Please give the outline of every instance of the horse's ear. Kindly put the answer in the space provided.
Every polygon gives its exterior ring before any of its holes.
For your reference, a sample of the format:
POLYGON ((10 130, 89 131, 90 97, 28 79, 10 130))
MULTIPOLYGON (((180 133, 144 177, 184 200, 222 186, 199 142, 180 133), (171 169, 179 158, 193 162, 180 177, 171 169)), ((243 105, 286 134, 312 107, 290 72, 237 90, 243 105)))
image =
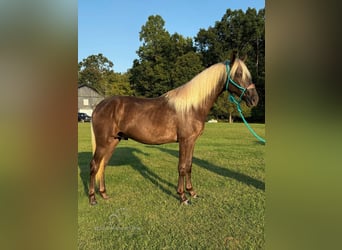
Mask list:
POLYGON ((246 53, 243 58, 241 60, 244 62, 246 62, 248 56, 247 55, 246 53))
POLYGON ((231 64, 233 64, 238 55, 238 52, 235 50, 233 50, 231 54, 231 59, 230 60, 231 64))

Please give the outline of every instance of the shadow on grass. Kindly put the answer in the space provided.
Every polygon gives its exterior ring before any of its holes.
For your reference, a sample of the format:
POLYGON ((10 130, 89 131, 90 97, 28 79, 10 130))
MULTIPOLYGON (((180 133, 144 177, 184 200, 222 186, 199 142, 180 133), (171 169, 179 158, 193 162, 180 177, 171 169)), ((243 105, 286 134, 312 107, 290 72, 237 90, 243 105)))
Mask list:
POLYGON ((253 144, 257 145, 261 145, 265 146, 266 144, 266 142, 262 142, 262 141, 257 140, 253 142, 255 143, 253 144))
MULTIPOLYGON (((142 163, 139 157, 139 154, 147 154, 138 149, 129 147, 118 147, 115 151, 111 159, 108 163, 109 167, 117 167, 128 164, 135 170, 140 173, 140 175, 149 181, 167 195, 172 196, 177 199, 176 190, 177 186, 159 176, 142 163)), ((207 161, 194 157, 193 158, 193 163, 216 174, 234 179, 247 185, 250 185, 258 189, 265 191, 265 183, 261 181, 244 174, 236 172, 232 170, 215 165, 207 161)), ((78 163, 80 170, 80 177, 83 183, 84 193, 88 196, 89 176, 89 163, 92 156, 92 152, 80 152, 78 155, 78 163)), ((178 158, 178 150, 174 150, 155 146, 149 146, 147 147, 159 149, 162 152, 167 153, 177 158, 178 158)))
MULTIPOLYGON (((148 180, 154 185, 167 195, 172 196, 178 200, 179 198, 176 194, 176 185, 173 184, 159 176, 142 163, 142 162, 138 156, 142 154, 146 155, 147 154, 138 149, 129 147, 119 147, 115 149, 115 150, 109 162, 107 167, 119 167, 123 165, 129 165, 135 170, 143 177, 148 180)), ((80 169, 80 177, 82 181, 85 195, 88 195, 89 190, 90 172, 90 163, 92 156, 92 152, 78 152, 78 165, 80 169)))
MULTIPOLYGON (((238 181, 248 185, 251 185, 258 189, 265 191, 265 183, 261 181, 244 174, 236 172, 232 170, 218 166, 215 165, 207 161, 199 159, 200 158, 193 157, 193 163, 201 167, 219 175, 226 177, 232 178, 238 181)), ((154 148, 156 148, 163 152, 167 153, 177 158, 178 158, 178 150, 175 150, 164 148, 152 146, 154 148)))

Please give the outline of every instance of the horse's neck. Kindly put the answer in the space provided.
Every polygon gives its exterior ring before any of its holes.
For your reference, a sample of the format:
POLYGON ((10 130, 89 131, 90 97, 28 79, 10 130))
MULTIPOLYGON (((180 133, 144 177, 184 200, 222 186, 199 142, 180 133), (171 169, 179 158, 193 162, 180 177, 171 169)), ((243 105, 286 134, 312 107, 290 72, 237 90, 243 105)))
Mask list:
POLYGON ((203 119, 207 119, 206 118, 209 113, 215 102, 218 98, 224 91, 224 86, 223 82, 221 85, 221 82, 218 86, 206 100, 205 104, 200 107, 201 112, 203 115, 203 119))
POLYGON ((223 74, 222 70, 219 74, 220 76, 216 85, 216 88, 213 90, 211 95, 207 98, 206 103, 201 107, 203 108, 202 112, 206 114, 204 115, 207 116, 209 114, 210 110, 220 95, 224 92, 225 88, 226 79, 227 79, 226 69, 225 65, 218 64, 220 65, 217 65, 223 68, 221 69, 225 72, 223 74))

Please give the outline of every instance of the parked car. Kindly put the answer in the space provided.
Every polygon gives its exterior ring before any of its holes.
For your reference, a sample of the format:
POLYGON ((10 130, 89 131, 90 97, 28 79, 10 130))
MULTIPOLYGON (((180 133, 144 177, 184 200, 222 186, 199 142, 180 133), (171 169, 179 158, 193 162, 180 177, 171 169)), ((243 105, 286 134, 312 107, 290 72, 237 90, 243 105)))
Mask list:
POLYGON ((82 113, 78 112, 78 122, 89 122, 91 121, 91 117, 85 113, 82 113))
POLYGON ((212 119, 207 122, 209 123, 217 123, 219 122, 215 119, 212 119))

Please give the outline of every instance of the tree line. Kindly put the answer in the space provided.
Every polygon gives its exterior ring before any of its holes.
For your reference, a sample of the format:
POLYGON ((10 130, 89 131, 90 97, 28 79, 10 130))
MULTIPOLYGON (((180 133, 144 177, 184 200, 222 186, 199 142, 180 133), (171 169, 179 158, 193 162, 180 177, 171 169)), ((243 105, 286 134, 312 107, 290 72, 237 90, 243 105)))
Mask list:
MULTIPOLYGON (((265 9, 258 10, 249 8, 245 11, 228 9, 221 19, 207 29, 200 29, 195 38, 185 37, 178 33, 170 34, 165 28, 165 22, 160 15, 149 16, 147 22, 143 25, 139 34, 141 45, 137 51, 138 58, 133 61, 133 66, 125 73, 115 73, 113 63, 102 54, 89 56, 78 63, 78 83, 92 86, 105 96, 118 95, 130 95, 148 97, 156 97, 191 80, 194 76, 206 68, 218 62, 222 62, 230 58, 231 53, 235 51, 242 57, 247 57, 245 62, 251 73, 258 92, 260 101, 257 107, 250 109, 242 102, 242 109, 245 116, 254 121, 264 122, 265 118, 265 18, 265 9)), ((208 117, 225 120, 239 117, 236 107, 228 101, 228 93, 224 92, 215 103, 208 117)))

